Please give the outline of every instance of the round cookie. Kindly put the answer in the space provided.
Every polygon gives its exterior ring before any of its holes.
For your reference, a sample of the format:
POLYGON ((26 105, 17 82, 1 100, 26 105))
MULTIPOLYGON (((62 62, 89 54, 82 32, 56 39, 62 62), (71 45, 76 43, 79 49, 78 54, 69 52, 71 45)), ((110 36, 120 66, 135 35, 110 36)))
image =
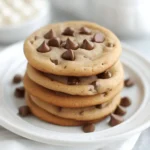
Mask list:
POLYGON ((67 119, 55 116, 48 112, 43 109, 42 109, 32 102, 27 94, 26 95, 26 100, 27 104, 29 107, 33 115, 34 115, 40 119, 47 122, 58 125, 65 126, 79 126, 90 123, 95 123, 100 121, 103 119, 99 120, 85 121, 80 121, 69 119, 67 119))
POLYGON ((80 108, 71 108, 59 107, 45 102, 31 95, 29 95, 31 99, 32 103, 33 102, 39 107, 56 116, 69 119, 84 121, 87 120, 92 120, 101 119, 110 114, 115 110, 120 103, 120 94, 119 94, 115 96, 111 101, 107 103, 103 103, 102 105, 80 108))
POLYGON ((86 107, 101 104, 110 100, 122 90, 123 86, 123 81, 116 87, 110 91, 106 92, 102 94, 98 94, 93 96, 75 96, 62 93, 58 92, 55 92, 47 89, 39 85, 34 82, 25 74, 24 79, 24 85, 27 92, 36 97, 39 98, 39 99, 54 105, 62 107, 76 108, 79 107, 86 107))
POLYGON ((100 26, 97 24, 88 22, 80 21, 74 21, 70 22, 66 22, 54 24, 49 25, 40 29, 27 38, 24 44, 24 52, 27 59, 32 66, 37 69, 43 72, 66 76, 91 76, 103 72, 109 68, 118 61, 121 51, 121 45, 118 39, 112 32, 105 28, 100 26))
POLYGON ((27 69, 27 73, 29 78, 38 84, 42 86, 51 90, 65 93, 73 95, 83 95, 81 96, 94 95, 99 93, 103 93, 115 88, 120 82, 124 80, 124 75, 123 68, 120 62, 118 61, 116 64, 103 73, 96 75, 98 76, 82 77, 72 77, 58 76, 56 75, 43 73, 39 71, 34 68, 29 64, 28 63, 27 69))

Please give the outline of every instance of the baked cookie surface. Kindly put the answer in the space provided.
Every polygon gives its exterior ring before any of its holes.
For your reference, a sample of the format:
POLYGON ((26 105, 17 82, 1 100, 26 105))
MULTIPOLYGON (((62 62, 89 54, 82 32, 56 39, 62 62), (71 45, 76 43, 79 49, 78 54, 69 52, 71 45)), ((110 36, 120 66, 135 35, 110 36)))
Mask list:
POLYGON ((26 94, 26 102, 30 109, 32 113, 32 114, 42 120, 53 124, 64 126, 79 126, 90 123, 95 123, 100 121, 104 119, 105 118, 99 119, 101 120, 97 120, 81 121, 75 120, 63 118, 56 116, 48 112, 43 109, 42 109, 39 107, 34 103, 33 103, 27 93, 26 94))
POLYGON ((104 103, 100 105, 90 106, 91 107, 77 108, 71 108, 59 107, 45 102, 31 95, 29 95, 32 102, 33 102, 39 107, 56 116, 64 118, 82 121, 91 120, 97 120, 101 119, 110 114, 115 110, 120 103, 120 94, 118 94, 108 102, 104 103))
POLYGON ((27 92, 32 95, 40 99, 53 105, 59 106, 62 107, 76 108, 81 107, 86 107, 101 104, 109 101, 119 93, 120 93, 123 87, 123 81, 116 86, 118 87, 116 87, 110 91, 106 92, 102 94, 99 94, 91 96, 75 96, 62 93, 53 91, 45 88, 37 84, 30 79, 27 74, 25 74, 24 79, 24 85, 27 92))
POLYGON ((98 74, 103 72, 109 68, 116 63, 121 53, 121 46, 119 41, 117 37, 109 30, 94 23, 87 22, 81 21, 74 21, 70 22, 65 22, 56 24, 52 24, 42 28, 37 31, 27 38, 24 45, 24 52, 27 59, 31 65, 35 68, 40 71, 57 75, 70 76, 90 76, 98 74))

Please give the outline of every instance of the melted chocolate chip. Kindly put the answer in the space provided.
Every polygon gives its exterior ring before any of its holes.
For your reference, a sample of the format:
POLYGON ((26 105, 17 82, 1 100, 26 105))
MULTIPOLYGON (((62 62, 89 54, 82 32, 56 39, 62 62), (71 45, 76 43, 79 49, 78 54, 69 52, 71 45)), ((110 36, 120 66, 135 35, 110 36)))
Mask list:
POLYGON ((97 91, 98 89, 99 86, 100 88, 100 83, 96 81, 92 82, 91 85, 93 85, 95 90, 97 91))
POLYGON ((46 41, 44 41, 37 49, 38 52, 45 53, 50 51, 51 49, 46 43, 46 41))
POLYGON ((21 106, 19 109, 19 110, 18 114, 22 117, 25 117, 31 114, 30 108, 27 106, 21 106))
POLYGON ((22 81, 22 76, 20 74, 16 74, 13 79, 13 83, 16 83, 14 84, 19 83, 22 81))
POLYGON ((68 50, 64 52, 61 56, 63 59, 72 61, 75 60, 75 56, 73 50, 69 49, 68 50))
POLYGON ((125 80, 124 83, 125 87, 132 87, 134 84, 134 82, 129 78, 125 80))
POLYGON ((70 85, 78 85, 80 81, 78 77, 68 77, 68 81, 67 84, 70 85))
POLYGON ((104 72, 99 74, 98 73, 97 77, 103 79, 107 79, 112 77, 112 76, 111 72, 107 71, 104 72))
POLYGON ((62 111, 62 107, 58 107, 58 112, 61 112, 62 111))
POLYGON ((93 124, 87 124, 82 127, 84 128, 82 128, 85 133, 94 132, 95 128, 95 125, 93 124))
POLYGON ((16 88, 15 92, 15 96, 20 98, 24 97, 25 93, 25 90, 23 86, 21 87, 16 88))
POLYGON ((82 111, 79 112, 80 115, 83 115, 84 113, 83 109, 82 111))
POLYGON ((54 59, 50 59, 52 63, 55 63, 53 64, 58 65, 58 60, 54 59))
POLYGON ((120 115, 118 116, 122 116, 126 114, 126 109, 123 107, 119 105, 116 109, 114 113, 115 114, 120 115))
POLYGON ((49 46, 58 47, 60 46, 60 39, 58 38, 53 37, 55 38, 51 38, 48 43, 49 46))
POLYGON ((111 116, 111 118, 108 124, 111 126, 115 126, 123 122, 125 120, 123 118, 117 115, 113 114, 111 114, 110 118, 111 116))
POLYGON ((56 36, 53 30, 51 29, 49 32, 44 35, 44 38, 49 39, 56 37, 56 36))
POLYGON ((70 27, 67 27, 62 34, 65 35, 69 36, 73 36, 74 34, 74 29, 70 27))
POLYGON ((69 38, 66 40, 66 43, 64 47, 64 48, 69 49, 75 50, 79 48, 77 47, 79 47, 77 43, 73 41, 69 38))
POLYGON ((90 50, 94 49, 94 44, 91 42, 85 39, 82 44, 81 47, 82 48, 88 50, 90 50))
POLYGON ((123 97, 121 100, 121 101, 120 105, 126 107, 130 106, 131 104, 131 100, 127 97, 123 97))
POLYGON ((80 32, 80 34, 90 35, 91 34, 91 30, 89 28, 85 27, 81 27, 80 32))
POLYGON ((105 39, 103 34, 101 33, 97 33, 93 36, 92 41, 98 43, 102 43, 104 40, 105 39))
POLYGON ((103 108, 101 104, 99 104, 94 107, 98 109, 99 109, 103 108))
POLYGON ((105 93, 102 93, 104 97, 108 95, 108 92, 103 92, 105 93))
POLYGON ((106 44, 107 47, 114 47, 114 44, 109 42, 109 43, 106 44))

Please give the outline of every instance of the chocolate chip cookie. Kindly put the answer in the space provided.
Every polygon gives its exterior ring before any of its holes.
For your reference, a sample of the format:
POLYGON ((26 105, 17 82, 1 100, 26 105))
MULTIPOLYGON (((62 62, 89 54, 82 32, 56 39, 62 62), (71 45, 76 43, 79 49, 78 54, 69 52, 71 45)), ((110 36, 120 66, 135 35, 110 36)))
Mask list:
POLYGON ((27 73, 29 78, 36 83, 48 89, 55 91, 66 93, 72 95, 80 95, 85 96, 90 95, 101 94, 105 92, 107 92, 115 88, 118 84, 124 80, 124 74, 122 66, 120 62, 118 61, 116 64, 104 72, 99 74, 87 77, 79 77, 67 76, 69 77, 55 75, 53 74, 44 73, 35 69, 29 64, 28 63, 27 69, 27 73))
POLYGON ((37 84, 30 79, 26 74, 24 78, 24 85, 27 92, 41 100, 42 100, 51 104, 54 105, 62 107, 74 108, 85 107, 96 105, 98 105, 112 100, 113 97, 118 94, 122 90, 123 86, 123 81, 111 91, 102 93, 103 94, 99 94, 91 96, 76 96, 63 93, 53 91, 45 88, 37 84))
POLYGON ((40 29, 27 38, 24 44, 24 52, 27 59, 30 64, 31 65, 38 70, 48 73, 57 75, 70 76, 90 76, 95 75, 101 73, 105 71, 118 61, 119 57, 121 53, 121 47, 120 43, 118 39, 112 32, 105 28, 97 24, 88 22, 80 21, 74 21, 70 22, 66 22, 54 24, 49 25, 40 29))

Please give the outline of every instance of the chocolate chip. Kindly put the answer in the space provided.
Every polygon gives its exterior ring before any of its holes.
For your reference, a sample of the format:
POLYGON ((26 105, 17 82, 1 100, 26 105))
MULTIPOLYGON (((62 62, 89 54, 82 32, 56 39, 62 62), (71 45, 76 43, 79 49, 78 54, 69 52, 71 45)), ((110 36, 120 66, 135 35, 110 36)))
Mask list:
POLYGON ((30 43, 33 44, 34 42, 34 40, 31 40, 30 43))
POLYGON ((58 65, 58 60, 54 59, 50 59, 52 63, 55 63, 53 64, 58 65))
POLYGON ((97 33, 93 36, 92 41, 98 43, 102 43, 104 40, 105 39, 103 34, 101 33, 97 33))
POLYGON ((112 76, 111 72, 107 71, 104 72, 99 74, 98 73, 97 77, 103 79, 107 79, 112 77, 112 76))
POLYGON ((58 107, 58 112, 61 112, 62 111, 62 107, 58 107))
POLYGON ((66 60, 70 60, 71 61, 75 60, 75 58, 74 51, 70 49, 69 49, 63 53, 61 57, 66 60))
POLYGON ((67 27, 62 34, 65 35, 69 36, 73 36, 74 34, 74 29, 70 27, 67 27))
POLYGON ((114 44, 112 43, 107 43, 106 46, 109 47, 114 47, 114 44))
MULTIPOLYGON (((104 97, 108 95, 108 92, 103 92, 105 93, 102 93, 104 97)), ((109 91, 109 90, 108 89, 108 91, 109 91)))
POLYGON ((53 37, 55 38, 51 38, 48 43, 49 46, 58 47, 60 46, 60 39, 58 38, 53 37))
POLYGON ((123 107, 119 105, 116 109, 114 113, 115 114, 120 115, 118 116, 122 116, 126 114, 126 109, 123 107))
POLYGON ((98 109, 99 109, 103 108, 101 104, 99 104, 94 107, 98 109))
POLYGON ((120 105, 126 107, 130 106, 131 104, 131 100, 127 97, 123 97, 121 100, 121 101, 120 105))
POLYGON ((35 40, 36 40, 40 38, 39 36, 35 36, 35 40))
POLYGON ((84 113, 83 109, 82 111, 79 112, 80 115, 83 115, 84 113))
POLYGON ((18 114, 22 117, 25 117, 31 114, 30 108, 27 106, 21 106, 19 109, 19 110, 18 114))
POLYGON ((56 36, 53 30, 51 29, 49 32, 44 35, 44 38, 49 39, 56 37, 56 36))
POLYGON ((20 98, 24 97, 25 91, 24 87, 23 86, 21 87, 16 88, 15 92, 15 96, 20 98))
POLYGON ((91 85, 93 85, 95 90, 97 91, 98 89, 99 86, 100 88, 100 83, 96 81, 92 82, 91 85))
POLYGON ((89 35, 91 34, 91 30, 89 28, 85 27, 81 27, 80 30, 80 34, 84 34, 89 35))
POLYGON ((95 125, 93 124, 87 124, 82 127, 84 128, 82 128, 85 133, 94 132, 95 128, 95 125))
POLYGON ((22 80, 22 76, 20 74, 16 74, 13 79, 13 83, 20 83, 22 80))
POLYGON ((64 48, 69 49, 75 50, 78 49, 79 45, 78 47, 78 44, 73 41, 69 38, 66 40, 66 43, 64 47, 64 48))
POLYGON ((43 53, 49 52, 51 49, 46 43, 46 41, 44 41, 39 47, 38 49, 37 47, 37 51, 43 53))
POLYGON ((91 42, 85 39, 82 44, 81 47, 82 48, 88 50, 92 50, 94 48, 94 44, 91 42))
POLYGON ((68 81, 67 84, 70 85, 78 85, 80 81, 78 77, 68 77, 68 81))
POLYGON ((134 84, 134 82, 129 78, 125 80, 124 83, 125 87, 132 87, 134 84))
POLYGON ((111 114, 110 118, 111 116, 110 120, 108 124, 111 126, 115 126, 123 122, 125 120, 123 118, 117 115, 113 114, 111 114))

